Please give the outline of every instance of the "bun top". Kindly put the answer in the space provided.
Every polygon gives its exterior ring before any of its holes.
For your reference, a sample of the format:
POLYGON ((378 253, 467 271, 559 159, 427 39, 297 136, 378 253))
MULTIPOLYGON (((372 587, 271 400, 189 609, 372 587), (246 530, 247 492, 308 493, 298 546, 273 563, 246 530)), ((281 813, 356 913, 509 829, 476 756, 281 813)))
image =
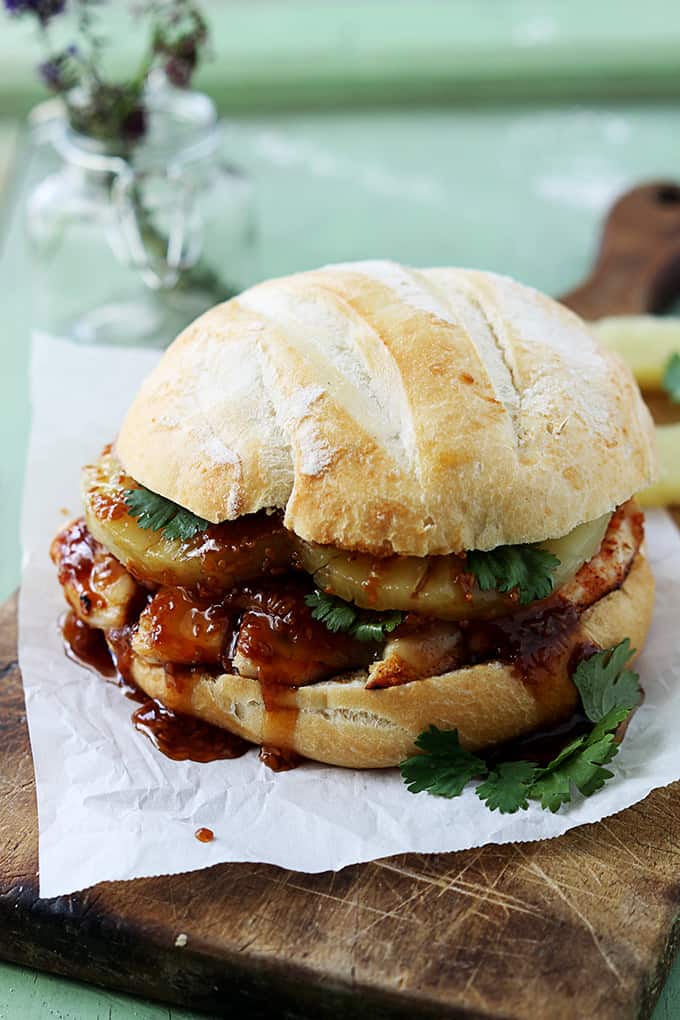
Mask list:
POLYGON ((390 262, 371 261, 332 266, 260 284, 203 314, 179 336, 144 383, 123 424, 115 450, 126 471, 145 486, 215 523, 267 508, 284 508, 286 526, 306 540, 380 554, 432 555, 554 538, 615 508, 651 482, 655 467, 652 422, 631 374, 618 358, 599 347, 581 320, 558 303, 510 279, 490 273, 449 268, 414 270, 390 262))

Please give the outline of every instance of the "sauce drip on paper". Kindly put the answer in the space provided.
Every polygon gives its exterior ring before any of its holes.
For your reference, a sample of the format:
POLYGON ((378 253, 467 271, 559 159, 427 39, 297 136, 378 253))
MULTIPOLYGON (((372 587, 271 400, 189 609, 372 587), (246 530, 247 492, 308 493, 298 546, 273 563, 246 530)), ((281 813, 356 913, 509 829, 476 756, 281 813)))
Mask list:
POLYGON ((235 734, 194 717, 175 712, 154 700, 146 700, 132 715, 133 726, 150 739, 154 746, 168 758, 178 761, 190 760, 203 763, 240 757, 252 746, 235 734))
POLYGON ((68 657, 95 671, 109 681, 117 684, 130 699, 142 703, 132 714, 133 726, 150 740, 158 750, 171 759, 204 762, 240 757, 252 746, 240 737, 195 717, 178 713, 149 698, 134 682, 129 675, 129 628, 122 628, 109 632, 110 647, 101 631, 93 629, 78 620, 74 613, 69 611, 63 619, 61 626, 65 650, 68 657))
POLYGON ((194 835, 197 840, 202 843, 209 843, 213 841, 215 837, 213 830, 209 828, 203 827, 198 828, 194 835))
POLYGON ((112 660, 103 632, 89 626, 79 619, 74 612, 68 611, 60 621, 65 653, 71 659, 83 665, 107 678, 114 678, 116 674, 116 668, 112 660))

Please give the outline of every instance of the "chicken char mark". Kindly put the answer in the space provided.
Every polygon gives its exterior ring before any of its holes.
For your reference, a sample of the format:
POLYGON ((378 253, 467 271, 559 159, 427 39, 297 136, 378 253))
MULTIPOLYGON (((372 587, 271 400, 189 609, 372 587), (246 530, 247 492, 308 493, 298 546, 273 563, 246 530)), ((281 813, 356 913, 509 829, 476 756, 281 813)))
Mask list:
POLYGON ((57 568, 59 582, 62 586, 67 601, 78 619, 92 627, 104 629, 123 626, 134 612, 139 601, 140 591, 134 580, 124 568, 90 533, 83 519, 79 518, 62 529, 53 540, 50 549, 50 555, 57 568))

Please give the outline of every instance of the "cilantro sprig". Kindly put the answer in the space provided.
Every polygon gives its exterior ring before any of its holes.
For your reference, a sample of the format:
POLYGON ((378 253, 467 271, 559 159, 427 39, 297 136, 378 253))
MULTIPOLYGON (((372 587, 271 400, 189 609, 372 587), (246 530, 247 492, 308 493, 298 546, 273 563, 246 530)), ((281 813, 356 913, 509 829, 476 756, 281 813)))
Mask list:
POLYGON ((434 795, 452 798, 459 795, 470 780, 480 778, 475 792, 489 809, 507 813, 527 809, 530 801, 537 801, 542 808, 555 812, 564 804, 570 802, 574 787, 584 796, 590 796, 602 787, 614 774, 606 767, 618 752, 617 731, 641 701, 642 694, 638 675, 625 667, 633 652, 627 638, 617 646, 598 652, 579 663, 572 678, 579 692, 586 716, 594 724, 592 729, 571 741, 545 766, 524 760, 489 763, 484 759, 463 749, 460 745, 457 730, 441 730, 432 725, 417 738, 416 747, 424 753, 411 756, 400 764, 402 776, 411 793, 426 791, 434 795))
POLYGON ((363 610, 335 596, 317 590, 305 597, 305 604, 311 608, 313 618, 321 622, 332 632, 343 632, 361 641, 380 641, 385 639, 386 635, 396 629, 404 618, 404 613, 397 611, 381 613, 363 610))
POLYGON ((165 538, 183 541, 190 539, 210 526, 210 522, 196 515, 168 499, 142 486, 127 490, 124 499, 130 515, 136 518, 138 524, 141 528, 160 532, 165 538))
POLYGON ((680 353, 676 352, 672 354, 667 363, 662 381, 662 385, 672 402, 676 403, 680 403, 680 353))
POLYGON ((522 605, 547 597, 553 590, 553 573, 560 564, 559 559, 547 551, 532 545, 506 545, 487 551, 475 550, 466 552, 466 562, 468 570, 475 576, 481 590, 496 590, 502 593, 508 593, 516 589, 519 591, 520 601, 522 605))
POLYGON ((432 725, 415 740, 417 747, 425 753, 410 758, 401 764, 402 775, 410 792, 415 793, 426 791, 435 795, 451 798, 460 795, 467 782, 485 773, 487 769, 483 759, 461 748, 458 740, 457 731, 443 731, 432 725))

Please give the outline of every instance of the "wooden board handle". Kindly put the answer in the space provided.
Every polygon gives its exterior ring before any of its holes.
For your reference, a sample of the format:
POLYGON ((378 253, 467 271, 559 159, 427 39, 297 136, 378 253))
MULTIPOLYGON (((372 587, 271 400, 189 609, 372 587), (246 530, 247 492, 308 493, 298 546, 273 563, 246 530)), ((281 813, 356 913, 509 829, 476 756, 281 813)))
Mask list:
POLYGON ((659 312, 680 295, 680 185, 674 182, 660 181, 639 186, 620 197, 610 211, 604 226, 600 248, 594 268, 583 284, 559 299, 588 321, 610 315, 631 315, 659 312))

